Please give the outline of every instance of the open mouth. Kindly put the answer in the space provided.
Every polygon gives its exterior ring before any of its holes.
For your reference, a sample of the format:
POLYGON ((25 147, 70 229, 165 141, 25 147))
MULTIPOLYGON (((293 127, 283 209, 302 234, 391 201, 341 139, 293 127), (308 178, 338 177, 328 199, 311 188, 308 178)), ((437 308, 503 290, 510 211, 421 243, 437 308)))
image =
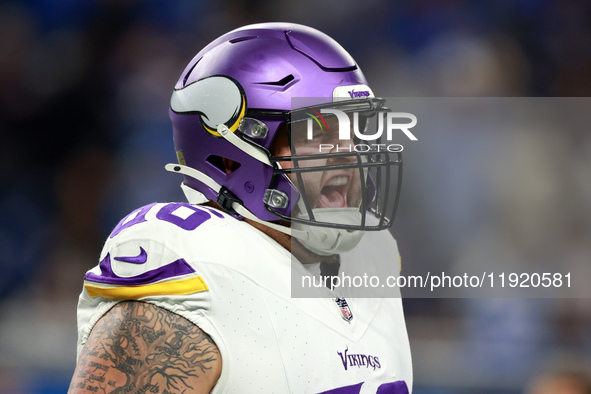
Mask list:
POLYGON ((319 207, 324 208, 335 208, 346 207, 348 206, 347 197, 347 193, 350 177, 341 175, 342 176, 335 176, 329 179, 324 185, 321 190, 318 203, 319 207))

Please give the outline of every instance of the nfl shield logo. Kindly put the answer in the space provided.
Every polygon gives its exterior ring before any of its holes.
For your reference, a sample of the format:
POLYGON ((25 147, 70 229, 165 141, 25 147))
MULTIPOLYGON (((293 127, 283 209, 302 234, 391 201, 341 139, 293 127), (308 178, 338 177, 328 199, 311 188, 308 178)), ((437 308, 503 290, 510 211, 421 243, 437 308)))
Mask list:
POLYGON ((348 322, 352 320, 353 316, 349 307, 345 299, 346 298, 336 298, 335 301, 339 308, 341 313, 342 318, 348 322))

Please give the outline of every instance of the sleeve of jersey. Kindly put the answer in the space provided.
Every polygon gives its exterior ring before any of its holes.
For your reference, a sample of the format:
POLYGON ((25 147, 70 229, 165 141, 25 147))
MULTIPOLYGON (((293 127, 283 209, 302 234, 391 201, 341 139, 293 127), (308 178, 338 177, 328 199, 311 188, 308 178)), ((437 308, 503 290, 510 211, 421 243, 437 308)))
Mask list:
POLYGON ((81 350, 93 326, 112 307, 122 300, 135 300, 149 302, 183 316, 214 337, 215 333, 206 317, 210 308, 210 289, 207 283, 212 274, 201 263, 217 259, 220 252, 211 246, 220 227, 225 226, 226 217, 213 210, 181 203, 158 203, 143 207, 131 213, 117 225, 106 241, 99 259, 99 264, 85 274, 84 287, 78 303, 78 355, 81 350))
POLYGON ((186 295, 207 291, 208 287, 202 276, 196 270, 186 259, 186 250, 182 245, 186 238, 186 231, 166 222, 150 220, 149 215, 147 220, 125 230, 108 240, 103 250, 98 266, 88 272, 84 278, 84 287, 89 298, 101 297, 106 299, 123 300, 137 300, 149 297, 164 297, 186 295))
POLYGON ((191 265, 184 259, 175 255, 163 245, 153 240, 144 240, 140 242, 136 240, 118 245, 110 250, 100 262, 97 268, 88 272, 85 277, 84 286, 89 298, 100 297, 111 299, 137 300, 143 298, 153 296, 168 296, 192 294, 208 290, 207 284, 191 265))

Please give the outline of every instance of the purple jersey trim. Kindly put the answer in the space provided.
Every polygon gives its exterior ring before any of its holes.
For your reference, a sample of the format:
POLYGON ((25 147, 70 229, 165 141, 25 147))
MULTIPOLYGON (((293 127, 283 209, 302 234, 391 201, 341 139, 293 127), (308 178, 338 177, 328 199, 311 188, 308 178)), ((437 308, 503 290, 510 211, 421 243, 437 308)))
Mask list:
POLYGON ((136 276, 130 277, 120 277, 113 272, 111 264, 109 253, 99 264, 101 275, 97 275, 89 271, 85 276, 85 280, 106 284, 127 285, 139 285, 151 283, 164 279, 168 279, 179 276, 196 272, 184 259, 179 259, 171 263, 153 270, 148 271, 136 276))
POLYGON ((400 380, 395 382, 385 383, 379 386, 376 394, 407 394, 409 393, 407 385, 405 381, 400 380))

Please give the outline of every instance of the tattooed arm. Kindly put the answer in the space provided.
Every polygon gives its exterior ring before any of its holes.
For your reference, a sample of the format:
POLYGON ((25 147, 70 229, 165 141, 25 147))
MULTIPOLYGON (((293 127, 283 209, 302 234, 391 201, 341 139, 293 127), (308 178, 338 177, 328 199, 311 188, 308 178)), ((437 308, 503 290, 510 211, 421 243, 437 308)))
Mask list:
POLYGON ((99 320, 92 330, 79 358, 69 390, 70 394, 103 393, 154 393, 167 394, 187 392, 196 393, 209 393, 220 376, 222 361, 218 348, 210 337, 195 325, 184 318, 169 311, 144 302, 130 301, 117 304, 99 320))

